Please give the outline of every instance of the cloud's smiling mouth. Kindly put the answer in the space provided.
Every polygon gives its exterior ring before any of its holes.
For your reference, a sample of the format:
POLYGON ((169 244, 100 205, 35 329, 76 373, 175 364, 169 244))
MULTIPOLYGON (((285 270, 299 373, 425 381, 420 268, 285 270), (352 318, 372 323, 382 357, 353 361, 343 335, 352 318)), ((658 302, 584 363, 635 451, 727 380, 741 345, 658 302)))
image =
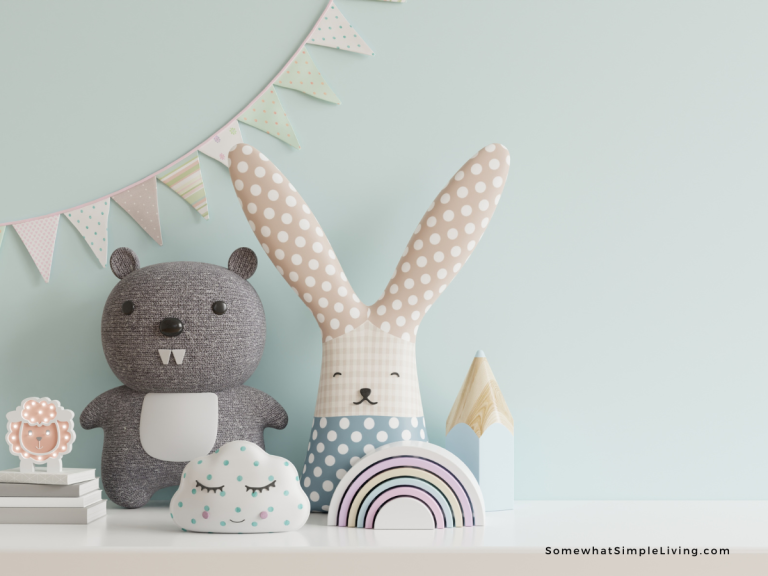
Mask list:
POLYGON ((244 519, 239 521, 235 521, 230 519, 229 521, 233 523, 240 523, 244 522, 244 519))
POLYGON ((167 349, 158 349, 161 360, 164 365, 168 365, 172 354, 174 358, 177 365, 181 365, 184 359, 186 350, 184 349, 177 349, 173 350, 167 349))

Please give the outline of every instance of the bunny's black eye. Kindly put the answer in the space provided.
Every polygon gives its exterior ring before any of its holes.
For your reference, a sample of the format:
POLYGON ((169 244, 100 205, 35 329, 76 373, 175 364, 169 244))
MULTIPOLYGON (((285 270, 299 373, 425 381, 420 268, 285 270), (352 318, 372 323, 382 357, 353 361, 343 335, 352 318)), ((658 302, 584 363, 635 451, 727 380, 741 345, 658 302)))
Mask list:
POLYGON ((212 310, 215 314, 220 315, 224 315, 227 310, 227 306, 225 302, 221 301, 215 301, 212 306, 212 310))
POLYGON ((339 372, 335 372, 333 375, 333 377, 336 377, 337 375, 339 376, 343 375, 339 372))
POLYGON ((393 372, 389 375, 393 375, 399 377, 400 377, 399 373, 397 372, 393 372))
POLYGON ((125 301, 122 305, 122 310, 123 314, 128 315, 132 314, 135 308, 134 304, 132 301, 128 300, 129 301, 125 301))

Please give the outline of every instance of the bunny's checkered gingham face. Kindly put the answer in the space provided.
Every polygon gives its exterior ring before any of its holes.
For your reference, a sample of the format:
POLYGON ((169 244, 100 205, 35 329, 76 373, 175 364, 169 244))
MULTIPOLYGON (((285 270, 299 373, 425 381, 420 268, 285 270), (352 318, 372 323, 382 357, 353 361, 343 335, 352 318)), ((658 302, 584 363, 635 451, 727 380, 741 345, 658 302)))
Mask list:
POLYGON ((380 416, 419 417, 423 415, 416 368, 415 345, 386 333, 368 321, 349 333, 324 343, 320 382, 314 417, 356 416, 361 415, 380 416), (367 390, 368 394, 364 397, 360 390, 367 390))

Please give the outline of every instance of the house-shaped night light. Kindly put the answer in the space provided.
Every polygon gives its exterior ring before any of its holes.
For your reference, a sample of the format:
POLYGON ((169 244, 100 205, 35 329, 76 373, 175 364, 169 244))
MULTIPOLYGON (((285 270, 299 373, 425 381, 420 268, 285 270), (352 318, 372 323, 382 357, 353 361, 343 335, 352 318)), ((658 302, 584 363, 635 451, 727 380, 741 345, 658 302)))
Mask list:
POLYGON ((487 511, 512 509, 514 504, 514 436, 513 419, 483 351, 478 351, 475 357, 446 423, 446 448, 460 458, 474 474, 482 491, 487 511))

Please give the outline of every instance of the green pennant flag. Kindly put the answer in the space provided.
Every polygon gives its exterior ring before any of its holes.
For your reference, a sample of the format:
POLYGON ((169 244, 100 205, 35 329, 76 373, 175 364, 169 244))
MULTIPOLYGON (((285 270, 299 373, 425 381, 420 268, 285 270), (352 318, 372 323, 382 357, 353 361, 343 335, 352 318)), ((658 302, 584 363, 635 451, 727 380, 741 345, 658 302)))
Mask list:
POLYGON ((158 179, 184 199, 200 213, 205 219, 209 219, 207 200, 200 166, 198 153, 195 152, 181 160, 172 167, 164 172, 157 175, 158 179))
POLYGON ((313 61, 305 47, 293 60, 286 70, 274 85, 299 91, 322 100, 337 104, 341 102, 322 76, 313 61))
POLYGON ((300 149, 299 143, 292 126, 273 86, 270 86, 268 90, 259 98, 251 104, 248 110, 238 117, 239 121, 254 127, 283 141, 295 148, 300 149))

